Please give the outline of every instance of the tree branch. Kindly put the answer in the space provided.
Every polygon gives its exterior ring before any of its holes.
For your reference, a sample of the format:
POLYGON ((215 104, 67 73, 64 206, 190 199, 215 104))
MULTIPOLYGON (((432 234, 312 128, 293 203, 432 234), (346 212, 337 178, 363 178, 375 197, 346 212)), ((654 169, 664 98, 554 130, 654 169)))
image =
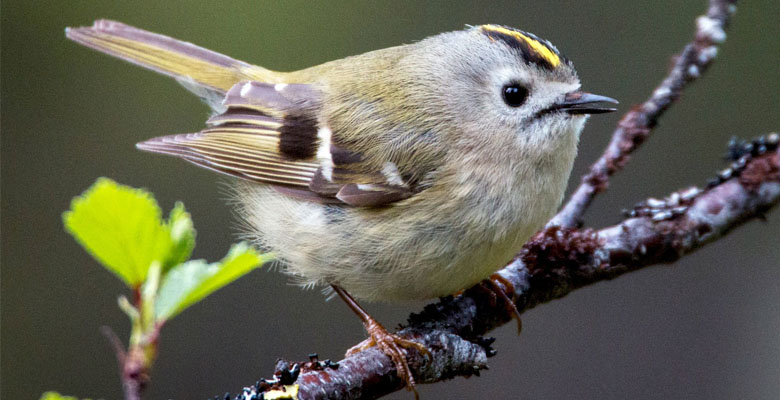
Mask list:
MULTIPOLYGON (((774 133, 751 143, 754 155, 741 155, 730 168, 722 172, 719 182, 705 189, 691 188, 673 193, 664 200, 648 199, 630 212, 634 215, 617 225, 598 230, 552 227, 540 232, 526 244, 518 257, 498 273, 508 284, 506 290, 520 312, 564 296, 575 289, 649 266, 670 263, 716 240, 735 228, 765 213, 780 202, 780 135, 774 133)), ((397 333, 424 344, 433 354, 432 362, 416 352, 408 354, 409 363, 419 383, 431 383, 459 376, 479 375, 479 371, 487 368, 486 358, 494 354, 489 345, 493 342, 480 336, 512 320, 512 314, 482 287, 475 286, 456 298, 448 297, 427 306, 421 313, 410 315, 409 325, 397 333)), ((289 363, 278 364, 274 381, 250 386, 237 398, 250 399, 259 391, 279 388, 281 384, 298 384, 298 399, 373 399, 403 388, 406 384, 396 376, 392 361, 379 350, 372 348, 342 360, 335 366, 330 363, 305 363, 299 370, 291 369, 289 363)))
POLYGON ((711 64, 717 54, 717 45, 725 41, 726 35, 724 28, 728 25, 730 17, 736 9, 736 0, 710 0, 707 13, 697 18, 697 28, 693 41, 687 44, 679 55, 674 58, 675 62, 668 75, 645 102, 632 108, 619 122, 610 142, 602 155, 591 167, 589 172, 582 177, 582 182, 563 209, 546 226, 574 227, 580 225, 582 217, 596 195, 608 187, 609 177, 624 167, 633 152, 646 140, 662 115, 680 96, 687 85, 697 79, 711 64))
MULTIPOLYGON (((707 14, 698 18, 695 37, 676 58, 671 71, 646 102, 635 107, 622 118, 605 152, 585 176, 570 200, 549 224, 526 244, 516 259, 499 272, 501 285, 520 312, 566 295, 575 289, 652 265, 670 263, 714 241, 738 226, 766 212, 780 201, 780 136, 772 134, 751 143, 734 142, 731 146, 732 165, 705 189, 692 188, 674 193, 664 200, 650 199, 636 206, 621 224, 595 231, 574 229, 596 195, 606 189, 611 176, 624 167, 630 156, 650 134, 658 119, 679 97, 685 87, 703 73, 717 54, 717 44, 725 40, 724 30, 734 9, 735 0, 710 0, 707 14)), ((482 335, 512 319, 512 314, 496 295, 478 284, 456 298, 448 297, 425 307, 422 312, 410 316, 407 327, 398 331, 399 335, 419 341, 432 352, 432 360, 411 352, 407 356, 417 382, 430 383, 458 376, 478 375, 494 352, 490 346, 492 339, 483 339, 482 335)), ((378 349, 371 348, 336 363, 316 361, 293 364, 283 361, 278 362, 273 380, 261 380, 238 395, 236 399, 259 399, 262 393, 266 398, 297 386, 298 399, 373 399, 403 388, 406 384, 396 376, 392 361, 378 349)))

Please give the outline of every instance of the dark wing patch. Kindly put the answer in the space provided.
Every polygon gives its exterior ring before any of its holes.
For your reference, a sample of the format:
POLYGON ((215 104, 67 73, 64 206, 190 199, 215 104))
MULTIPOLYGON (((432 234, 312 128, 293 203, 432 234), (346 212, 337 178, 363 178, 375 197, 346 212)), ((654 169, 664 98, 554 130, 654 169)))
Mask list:
POLYGON ((230 89, 223 102, 226 111, 207 120, 208 128, 196 133, 159 137, 137 144, 140 149, 179 157, 200 166, 225 174, 252 181, 271 185, 281 193, 306 200, 365 207, 377 207, 407 198, 414 194, 400 177, 394 164, 389 163, 379 172, 372 172, 363 162, 361 154, 331 143, 332 132, 319 128, 316 116, 319 108, 319 93, 308 85, 294 84, 280 84, 274 85, 256 82, 240 82, 230 89))
POLYGON ((285 116, 283 123, 279 130, 280 139, 279 148, 280 152, 292 159, 307 159, 315 156, 318 148, 319 142, 317 136, 317 122, 313 115, 303 113, 298 115, 292 114, 285 116))
MULTIPOLYGON (((320 94, 308 85, 292 84, 270 84, 258 82, 244 82, 236 85, 228 91, 224 104, 227 109, 226 114, 235 113, 254 115, 281 119, 281 123, 277 128, 279 140, 278 151, 289 158, 294 160, 307 159, 315 156, 318 148, 316 109, 320 94)), ((226 123, 236 123, 227 119, 226 123)))

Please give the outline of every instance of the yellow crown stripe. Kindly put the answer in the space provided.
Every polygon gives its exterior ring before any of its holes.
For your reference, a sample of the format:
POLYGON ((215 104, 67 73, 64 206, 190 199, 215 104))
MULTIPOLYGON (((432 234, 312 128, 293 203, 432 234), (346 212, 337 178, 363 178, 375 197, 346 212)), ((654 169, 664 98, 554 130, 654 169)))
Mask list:
POLYGON ((555 69, 561 62, 560 57, 547 46, 539 41, 528 36, 520 32, 497 25, 483 25, 483 29, 486 31, 491 31, 513 37, 526 43, 533 51, 552 65, 555 69))

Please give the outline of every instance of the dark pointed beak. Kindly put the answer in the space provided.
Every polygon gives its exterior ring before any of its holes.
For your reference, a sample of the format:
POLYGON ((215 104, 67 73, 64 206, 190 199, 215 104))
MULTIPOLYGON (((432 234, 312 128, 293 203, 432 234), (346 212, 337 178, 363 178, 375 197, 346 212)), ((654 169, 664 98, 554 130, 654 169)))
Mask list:
POLYGON ((607 103, 618 104, 619 102, 613 98, 579 91, 566 94, 564 101, 555 105, 549 109, 550 111, 561 110, 573 115, 590 114, 598 114, 616 111, 616 108, 599 106, 600 103, 607 103))

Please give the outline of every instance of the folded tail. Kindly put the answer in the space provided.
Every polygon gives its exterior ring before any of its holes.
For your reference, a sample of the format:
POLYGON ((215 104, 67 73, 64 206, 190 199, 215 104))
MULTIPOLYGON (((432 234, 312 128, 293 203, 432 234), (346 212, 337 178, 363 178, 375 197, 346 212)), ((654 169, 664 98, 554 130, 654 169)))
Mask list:
POLYGON ((223 95, 237 82, 249 80, 273 83, 280 82, 279 75, 272 71, 236 60, 226 56, 189 43, 146 31, 114 21, 106 20, 98 20, 90 27, 66 28, 66 37, 76 42, 160 73, 174 77, 196 94, 203 95, 198 86, 210 92, 216 92, 223 95))

